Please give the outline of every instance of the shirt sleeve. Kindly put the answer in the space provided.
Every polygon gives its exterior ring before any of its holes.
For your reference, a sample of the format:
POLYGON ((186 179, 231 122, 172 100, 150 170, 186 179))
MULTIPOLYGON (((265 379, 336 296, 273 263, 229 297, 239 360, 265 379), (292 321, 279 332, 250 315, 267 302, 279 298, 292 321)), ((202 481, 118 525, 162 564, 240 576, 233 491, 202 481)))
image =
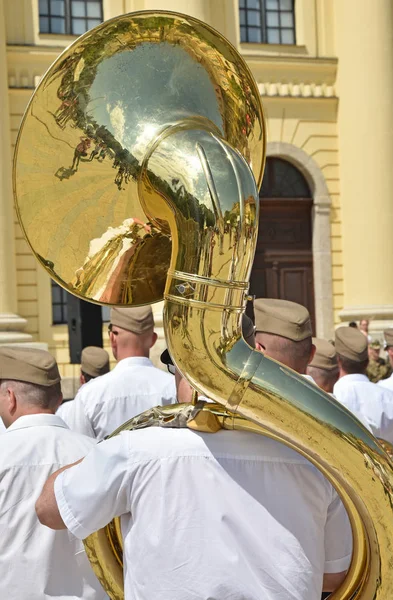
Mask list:
POLYGON ((61 417, 71 430, 87 436, 89 437, 96 438, 95 432, 89 419, 84 409, 84 402, 80 391, 78 393, 74 400, 70 402, 68 410, 64 411, 64 414, 60 414, 61 417))
POLYGON ((130 503, 128 463, 129 458, 127 445, 122 434, 111 439, 100 443, 84 458, 81 463, 59 474, 55 481, 54 491, 59 511, 65 525, 77 538, 83 539, 107 524, 114 518, 130 511, 130 503))
POLYGON ((324 573, 337 573, 345 571, 349 568, 352 554, 352 531, 347 513, 341 500, 334 490, 332 501, 328 509, 327 519, 325 527, 325 560, 324 573))

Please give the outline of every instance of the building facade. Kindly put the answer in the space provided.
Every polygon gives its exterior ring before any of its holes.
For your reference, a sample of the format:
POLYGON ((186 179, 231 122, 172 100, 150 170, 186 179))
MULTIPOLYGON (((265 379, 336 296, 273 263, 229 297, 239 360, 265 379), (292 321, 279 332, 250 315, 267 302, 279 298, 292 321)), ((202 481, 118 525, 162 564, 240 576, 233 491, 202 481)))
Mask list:
MULTIPOLYGON (((312 315, 316 335, 330 339, 338 324, 362 318, 371 319, 375 336, 393 322, 393 271, 389 265, 391 240, 389 233, 393 219, 393 171, 389 164, 393 151, 393 137, 391 133, 393 82, 393 3, 389 0, 161 0, 0 0, 0 149, 0 343, 45 343, 56 356, 64 377, 72 381, 78 374, 78 366, 70 365, 65 294, 37 263, 23 236, 13 208, 11 162, 21 119, 35 86, 59 53, 82 33, 100 22, 124 13, 142 10, 171 10, 192 15, 210 24, 230 40, 246 60, 256 79, 266 114, 268 136, 266 173, 261 190, 261 219, 259 240, 250 289, 256 295, 286 298, 306 304, 312 315)), ((160 325, 160 309, 157 305, 155 314, 160 325)))

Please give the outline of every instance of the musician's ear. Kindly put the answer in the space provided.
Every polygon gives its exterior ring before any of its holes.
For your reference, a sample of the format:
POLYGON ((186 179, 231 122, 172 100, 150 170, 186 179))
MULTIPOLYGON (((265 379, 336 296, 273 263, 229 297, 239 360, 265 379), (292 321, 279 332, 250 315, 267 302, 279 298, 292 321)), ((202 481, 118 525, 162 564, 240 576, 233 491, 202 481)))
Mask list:
POLYGON ((265 353, 266 349, 262 344, 257 341, 255 341, 255 346, 256 350, 260 351, 261 353, 265 353))

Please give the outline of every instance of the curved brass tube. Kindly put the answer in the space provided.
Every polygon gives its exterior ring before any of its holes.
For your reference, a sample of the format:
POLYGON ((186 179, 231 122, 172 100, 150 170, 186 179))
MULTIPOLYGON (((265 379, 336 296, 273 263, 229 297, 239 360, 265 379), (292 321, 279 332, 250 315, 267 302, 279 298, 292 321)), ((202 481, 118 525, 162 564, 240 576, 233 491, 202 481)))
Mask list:
MULTIPOLYGON (((214 211, 214 223, 208 228, 198 212, 204 205, 201 200, 192 219, 186 215, 183 206, 172 198, 166 200, 170 213, 163 207, 162 214, 169 224, 173 243, 172 259, 165 292, 164 322, 169 350, 177 366, 194 388, 231 411, 264 428, 266 434, 295 449, 318 467, 337 489, 349 513, 354 541, 352 565, 344 583, 332 598, 382 599, 387 600, 393 588, 391 533, 392 505, 392 465, 387 455, 375 439, 356 418, 331 397, 293 371, 250 348, 241 337, 241 317, 244 307, 257 232, 258 206, 256 187, 246 162, 221 139, 204 131, 194 129, 170 135, 156 145, 146 160, 140 189, 148 216, 153 206, 156 218, 160 211, 153 184, 148 175, 149 171, 160 172, 160 155, 170 156, 174 146, 194 155, 201 162, 200 177, 195 186, 208 188, 214 211), (232 197, 228 197, 225 192, 228 180, 232 180, 232 197)), ((183 183, 187 187, 188 179, 186 175, 183 183)), ((188 176, 195 181, 195 172, 188 176)))

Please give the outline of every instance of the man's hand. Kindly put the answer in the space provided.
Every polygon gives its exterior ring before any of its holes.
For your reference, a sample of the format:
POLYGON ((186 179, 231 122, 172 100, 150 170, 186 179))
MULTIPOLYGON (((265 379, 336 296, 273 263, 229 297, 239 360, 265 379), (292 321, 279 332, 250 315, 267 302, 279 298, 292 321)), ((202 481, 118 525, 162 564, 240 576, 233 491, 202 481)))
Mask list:
POLYGON ((52 474, 47 480, 35 506, 38 519, 44 525, 52 529, 57 530, 67 529, 62 519, 58 508, 54 491, 54 484, 57 477, 60 473, 80 463, 84 459, 82 458, 76 462, 61 468, 52 474))

